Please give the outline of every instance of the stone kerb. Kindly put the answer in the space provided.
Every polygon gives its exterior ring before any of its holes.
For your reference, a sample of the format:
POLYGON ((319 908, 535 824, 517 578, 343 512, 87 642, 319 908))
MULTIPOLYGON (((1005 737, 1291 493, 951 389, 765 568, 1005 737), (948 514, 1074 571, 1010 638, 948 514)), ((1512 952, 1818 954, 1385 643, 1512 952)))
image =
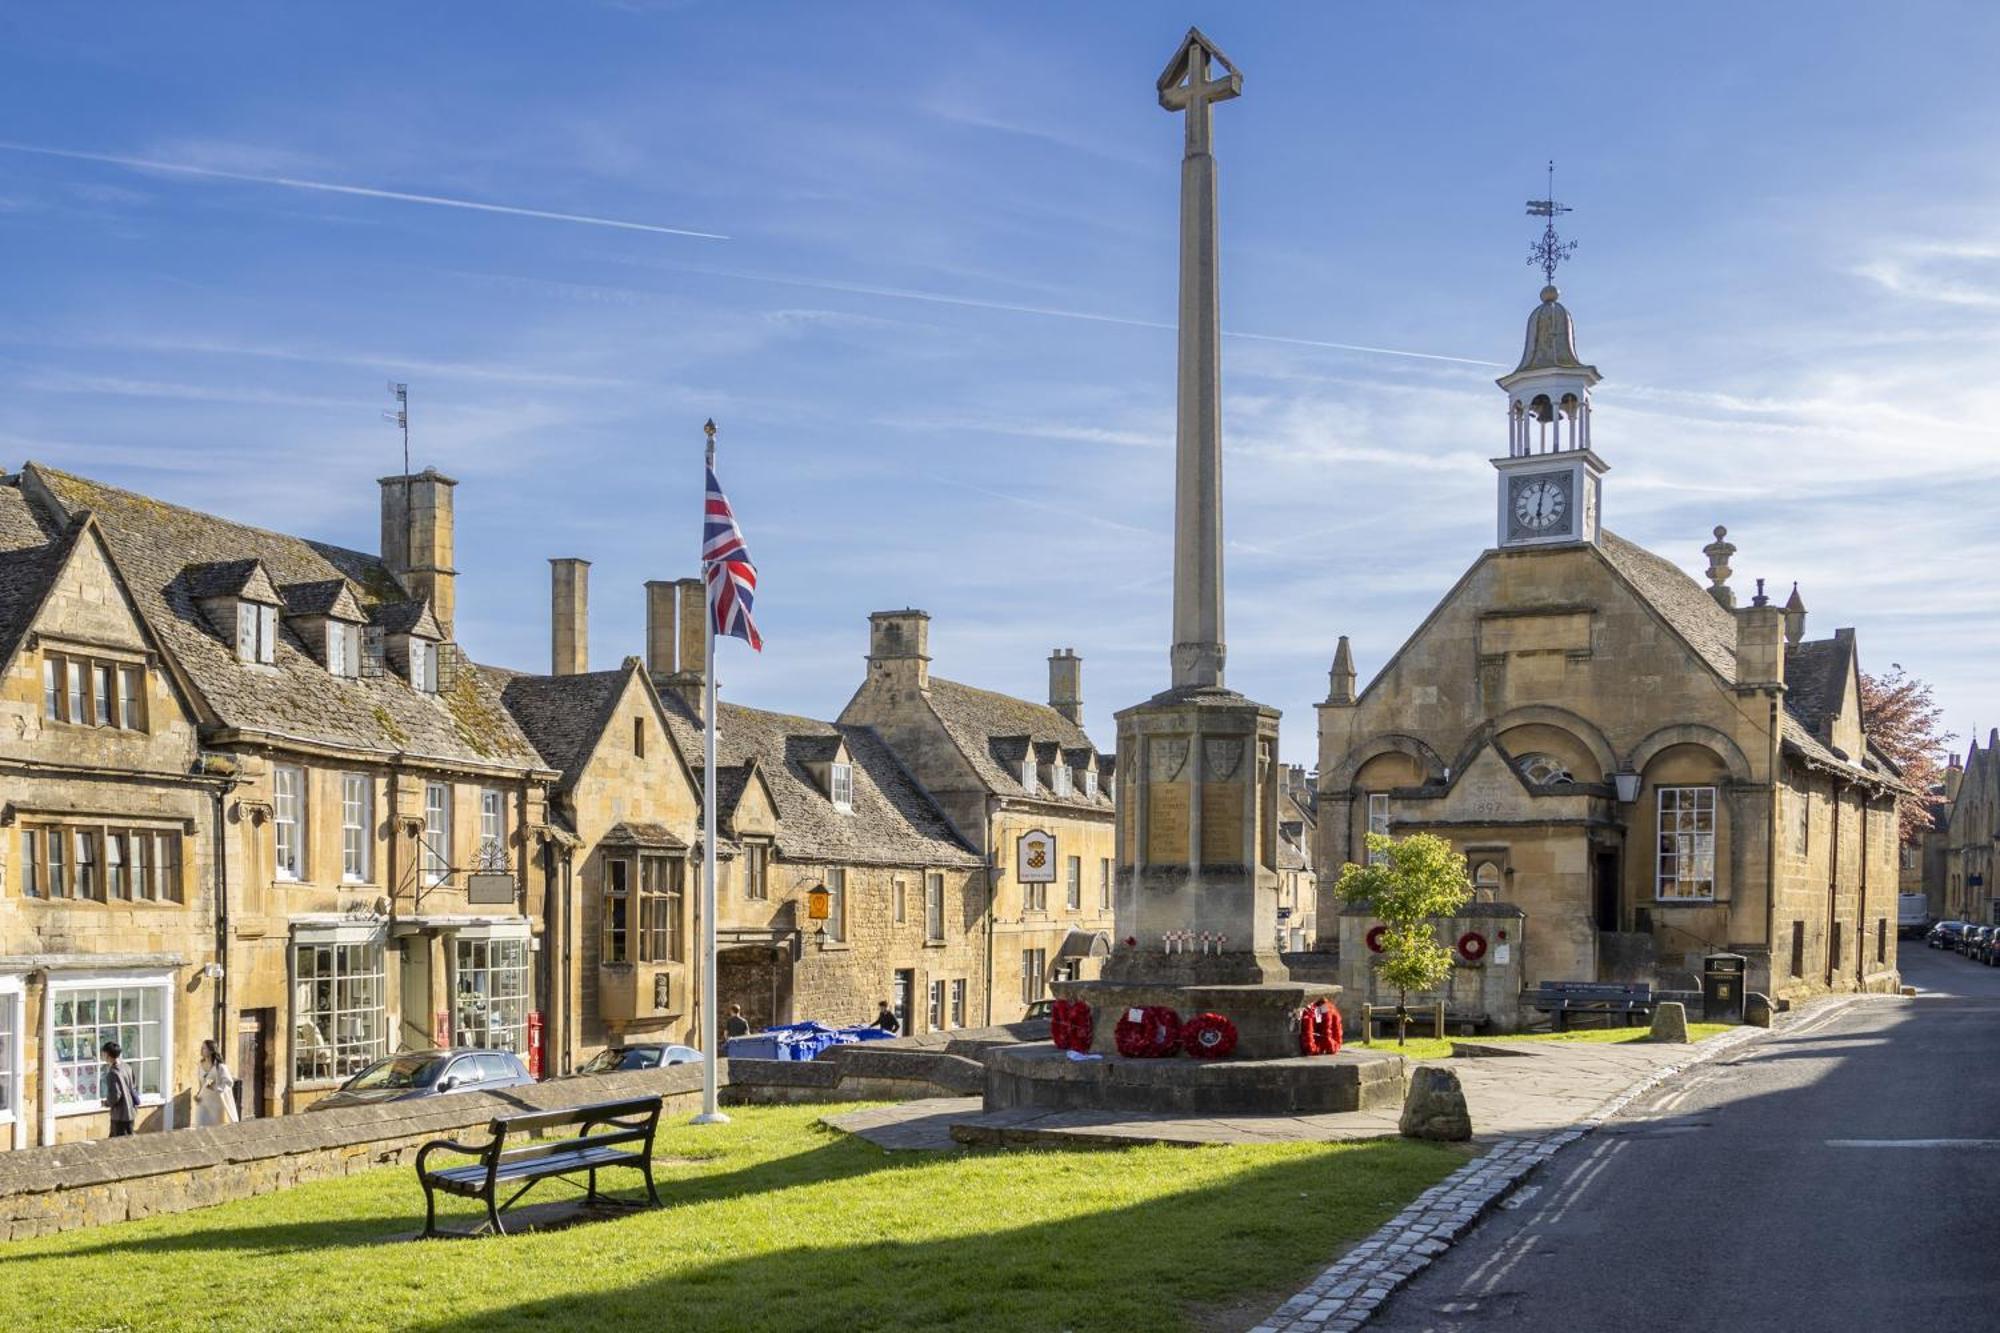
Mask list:
POLYGON ((463 1093, 399 1103, 321 1111, 215 1127, 64 1144, 0 1154, 0 1239, 17 1239, 189 1209, 412 1160, 418 1147, 435 1138, 477 1139, 494 1118, 657 1093, 666 1097, 665 1116, 693 1111, 699 1101, 701 1066, 685 1065, 666 1069, 560 1079, 492 1093, 463 1093))

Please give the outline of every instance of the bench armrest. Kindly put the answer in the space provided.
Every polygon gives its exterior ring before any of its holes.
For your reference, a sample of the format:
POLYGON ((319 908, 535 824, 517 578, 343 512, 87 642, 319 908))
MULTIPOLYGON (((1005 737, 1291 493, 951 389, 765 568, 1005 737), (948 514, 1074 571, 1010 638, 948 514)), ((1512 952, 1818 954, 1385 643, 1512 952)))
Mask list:
POLYGON ((436 1140, 428 1142, 419 1149, 415 1161, 415 1168, 420 1177, 426 1174, 426 1164, 431 1152, 443 1149, 475 1157, 488 1157, 501 1142, 498 1137, 484 1144, 471 1145, 452 1140, 436 1140))

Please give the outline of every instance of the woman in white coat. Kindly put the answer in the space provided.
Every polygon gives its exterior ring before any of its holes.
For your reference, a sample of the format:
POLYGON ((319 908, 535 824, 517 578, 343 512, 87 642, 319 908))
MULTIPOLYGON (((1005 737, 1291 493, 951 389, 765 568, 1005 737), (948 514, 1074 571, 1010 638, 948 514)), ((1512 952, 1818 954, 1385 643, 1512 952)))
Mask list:
POLYGON ((194 1092, 194 1127, 207 1127, 236 1122, 239 1118, 234 1096, 235 1079, 221 1059, 214 1040, 204 1039, 202 1046, 194 1092))

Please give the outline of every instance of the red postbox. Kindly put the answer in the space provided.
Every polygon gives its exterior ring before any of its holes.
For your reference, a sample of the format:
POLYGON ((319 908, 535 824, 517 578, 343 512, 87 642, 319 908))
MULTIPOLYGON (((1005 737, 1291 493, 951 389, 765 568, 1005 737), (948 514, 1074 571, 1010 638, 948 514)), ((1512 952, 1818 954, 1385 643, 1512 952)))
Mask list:
POLYGON ((540 1079, 543 1075, 544 1053, 544 1022, 542 1014, 537 1011, 531 1011, 527 1016, 527 1061, 528 1071, 533 1078, 540 1079))

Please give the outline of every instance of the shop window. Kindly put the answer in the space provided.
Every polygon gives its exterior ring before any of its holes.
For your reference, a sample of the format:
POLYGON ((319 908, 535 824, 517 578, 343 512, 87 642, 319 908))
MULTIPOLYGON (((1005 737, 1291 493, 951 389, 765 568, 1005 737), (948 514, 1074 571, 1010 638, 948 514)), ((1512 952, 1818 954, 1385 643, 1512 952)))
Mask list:
POLYGON ((301 944, 295 946, 294 1074, 301 1082, 343 1078, 358 1072, 385 1053, 384 950, 380 940, 355 943, 301 944))
POLYGON ((526 1049, 526 1031, 529 1006, 529 942, 523 938, 460 939, 455 944, 454 1040, 456 1044, 523 1053, 526 1049))
POLYGON ((1658 851, 1656 895, 1661 900, 1712 900, 1715 892, 1716 788, 1711 786, 1696 787, 1663 787, 1658 790, 1658 851))
POLYGON ((163 1097, 172 1006, 171 980, 151 977, 143 981, 75 983, 54 980, 50 982, 51 1034, 54 1044, 53 1077, 57 1110, 97 1110, 103 1108, 100 1050, 109 1041, 121 1046, 121 1059, 143 1099, 155 1103, 163 1097))

